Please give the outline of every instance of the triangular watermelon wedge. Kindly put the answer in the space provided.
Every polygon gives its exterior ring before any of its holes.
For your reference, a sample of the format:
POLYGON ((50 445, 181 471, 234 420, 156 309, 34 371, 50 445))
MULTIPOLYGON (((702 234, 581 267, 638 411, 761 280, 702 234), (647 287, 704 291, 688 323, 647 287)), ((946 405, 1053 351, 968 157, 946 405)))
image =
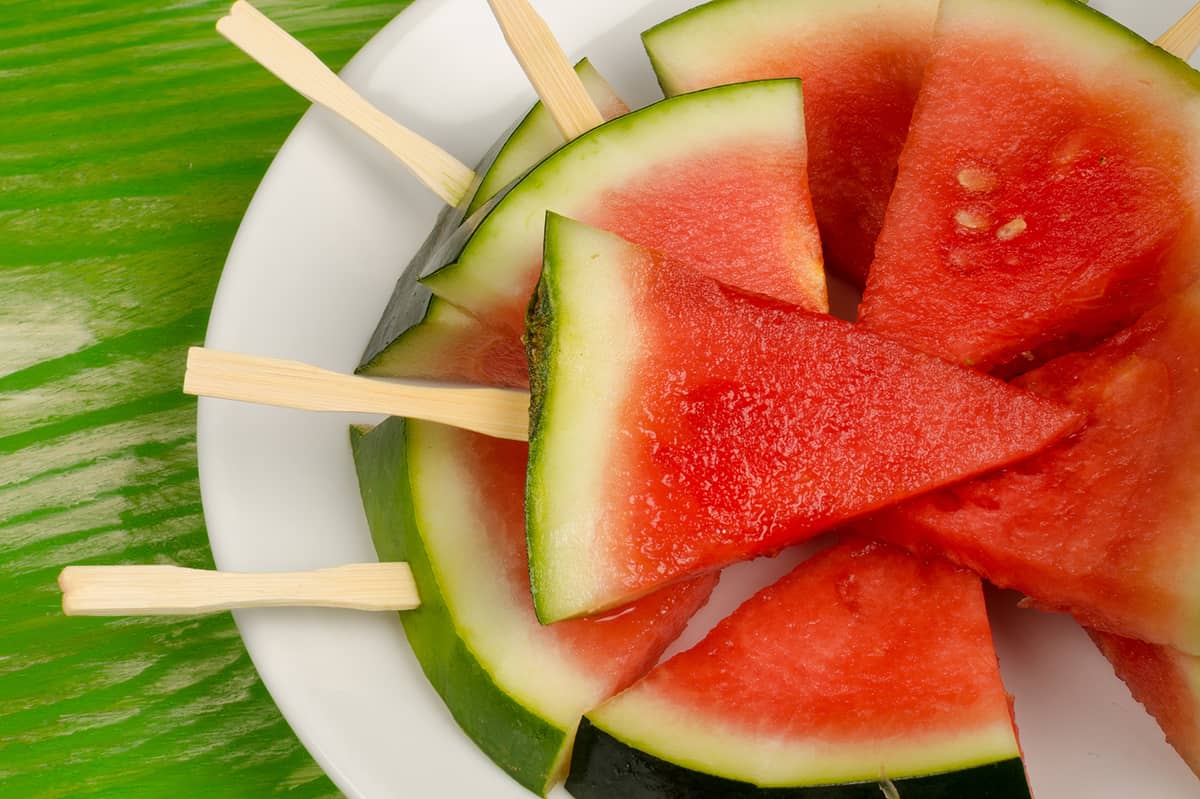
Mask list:
POLYGON ((768 78, 797 77, 803 80, 809 159, 809 183, 827 266, 861 289, 865 283, 920 85, 932 38, 938 0, 837 0, 713 0, 665 21, 642 34, 645 47, 662 88, 668 96, 728 83, 768 78))
POLYGON ((713 797, 919 797, 1027 799, 1029 790, 991 637, 980 579, 943 561, 924 563, 887 545, 847 542, 812 557, 777 583, 761 591, 715 627, 701 643, 662 664, 635 685, 587 715, 578 738, 566 787, 577 799, 713 797))
POLYGON ((708 597, 716 581, 715 575, 674 586, 600 619, 580 619, 547 628, 537 623, 529 593, 522 500, 527 446, 430 423, 391 418, 369 432, 352 428, 351 440, 367 519, 380 560, 408 560, 421 598, 420 608, 402 614, 405 632, 425 674, 465 733, 511 777, 537 794, 544 794, 563 775, 580 715, 647 672, 708 597))
POLYGON ((1024 371, 1053 356, 1087 346, 1122 328, 1198 275, 1200 168, 1200 74, 1105 16, 1073 0, 943 0, 935 40, 860 310, 860 321, 870 329, 928 353, 985 370, 1024 371))
POLYGON ((1200 283, 1178 298, 1145 314, 1137 324, 1089 352, 1064 356, 1018 379, 1018 383, 1040 395, 1070 405, 1088 416, 1086 428, 1063 443, 1015 467, 906 503, 859 526, 863 531, 920 551, 941 551, 999 585, 1022 591, 1043 607, 1070 612, 1086 625, 1200 654, 1200 475, 1195 468, 1200 453, 1200 283))
POLYGON ((531 445, 526 505, 532 580, 539 617, 546 623, 614 606, 686 576, 779 550, 852 517, 1027 456, 1060 439, 1078 425, 1078 415, 989 377, 925 356, 830 317, 736 291, 607 232, 551 214, 546 223, 545 269, 530 314, 528 337, 532 386, 531 445))

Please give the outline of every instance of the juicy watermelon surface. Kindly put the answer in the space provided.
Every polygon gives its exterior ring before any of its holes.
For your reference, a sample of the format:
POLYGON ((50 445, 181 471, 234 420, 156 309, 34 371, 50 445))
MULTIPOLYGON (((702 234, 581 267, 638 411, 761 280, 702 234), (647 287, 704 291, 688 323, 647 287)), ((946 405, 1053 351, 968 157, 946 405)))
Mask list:
POLYGON ((796 225, 796 221, 814 218, 809 196, 795 187, 807 185, 807 157, 793 140, 756 140, 664 164, 603 195, 579 218, 634 242, 669 253, 674 257, 694 264, 699 272, 744 290, 819 312, 827 309, 823 277, 805 276, 801 270, 780 269, 781 263, 821 264, 822 255, 815 225, 796 225), (703 226, 692 222, 701 217, 703 226))
POLYGON ((1018 379, 1020 384, 1039 395, 1068 404, 1089 416, 1085 428, 1062 444, 1020 464, 888 510, 869 523, 871 532, 919 551, 943 551, 999 585, 1019 589, 1047 608, 1069 611, 1087 625, 1200 653, 1200 541, 1195 522, 1200 516, 1200 480, 1194 467, 1200 456, 1200 288, 1196 286, 1173 301, 1146 314, 1136 325, 1089 352, 1064 356, 1018 379))
POLYGON ((632 534, 611 553, 612 562, 623 564, 630 580, 641 583, 669 562, 669 569, 721 564, 773 551, 857 513, 896 501, 902 496, 1033 452, 1073 427, 1070 416, 991 383, 963 379, 965 375, 836 321, 730 293, 678 269, 659 263, 652 274, 644 272, 633 303, 647 348, 638 364, 620 417, 626 420, 612 458, 606 497, 610 508, 629 508, 613 521, 632 534), (707 542, 697 538, 698 528, 713 533, 707 542))
MULTIPOLYGON (((1192 105, 1174 79, 1165 81, 1177 102, 1147 95, 1144 86, 1154 83, 1136 69, 1129 70, 1144 87, 1136 88, 1118 65, 1095 70, 1115 87, 1109 97, 1062 87, 1044 92, 1056 69, 1068 76, 1083 58, 1041 58, 1052 46, 1008 50, 1035 67, 1033 76, 1019 69, 1014 82, 1020 108, 1039 106, 1028 116, 1036 132, 1005 140, 1006 131, 984 138, 984 145, 1033 149, 985 163, 971 144, 933 137, 932 149, 959 157, 949 184, 919 157, 905 175, 929 203, 951 208, 953 225, 926 225, 933 233, 889 230, 891 253, 899 262, 932 248, 951 268, 921 264, 891 285, 881 277, 880 302, 863 321, 887 336, 911 336, 910 346, 1004 375, 1022 371, 1061 352, 1090 346, 1179 288, 1195 274, 1183 256, 1196 239, 1189 203, 1195 180, 1187 125, 1192 124, 1192 105), (951 298, 948 316, 938 307, 919 307, 920 295, 903 293, 906 280, 942 290, 938 297, 996 290, 998 297, 951 298), (1055 213, 1061 226, 1040 227, 1029 220, 1055 213), (969 329, 979 313, 994 312, 1001 316, 969 329), (1105 219, 1114 226, 1115 254, 1108 246, 1105 219), (1054 290, 1037 289, 1047 279, 1054 290), (1064 194, 1076 203, 1066 208, 1064 194)), ((1072 610, 1085 622, 1123 630, 1148 621, 1173 634, 1197 621, 1184 586, 1195 578, 1195 558, 1185 534, 1171 536, 1171 553, 1148 551, 1145 542, 1156 536, 1130 534, 1137 523, 1183 530, 1195 485, 1176 479, 1185 472, 1194 448, 1184 445, 1189 420, 1169 418, 1194 395, 1195 374, 1178 376, 1166 359, 1199 331, 1189 331, 1176 339, 1146 332, 1144 319, 1139 331, 1118 336, 1129 351, 1061 359, 1021 379, 1019 384, 1085 412, 1090 426, 1050 453, 930 498, 939 513, 961 513, 966 505, 994 512, 1007 498, 973 490, 991 480, 1020 475, 1031 479, 998 492, 1075 491, 1073 480, 1091 481, 1062 502, 1043 502, 1031 526, 1043 531, 1057 514, 1059 527, 1086 528, 1088 535, 1033 543, 1034 555, 1023 551, 987 567, 991 543, 972 555, 972 542, 954 553, 962 563, 1016 575, 1008 585, 1030 580, 1061 585, 1069 600, 1039 598, 1046 608, 1072 610), (1162 353, 1139 349, 1141 333, 1166 346, 1162 353), (1152 440, 1159 457, 1131 448, 1129 441, 1152 440), (1105 497, 1095 508, 1081 509, 1095 490, 1105 497), (1096 611, 1093 595, 1071 604, 1087 593, 1109 593, 1096 611), (1062 452, 1077 452, 1086 465, 1059 458, 1062 452), (1154 598, 1164 591, 1172 596, 1165 604, 1154 598), (1159 476, 1167 487, 1162 492, 1152 485, 1159 476), (1105 562, 1096 567, 1097 550, 1105 562)), ((862 285, 873 250, 873 231, 879 230, 902 138, 889 135, 908 122, 915 99, 914 65, 928 56, 928 35, 883 24, 879 13, 856 22, 857 37, 827 34, 833 56, 813 66, 795 67, 812 49, 782 39, 768 21, 754 34, 776 44, 746 49, 722 63, 692 86, 663 84, 669 93, 723 82, 721 68, 738 77, 755 78, 811 73, 805 84, 813 200, 830 266, 862 285), (848 163, 821 164, 817 154, 825 148, 854 155, 848 163), (818 68, 830 64, 842 78, 821 84, 818 68), (866 121, 865 130, 846 123, 850 120, 866 121), (872 38, 861 35, 873 21, 872 38)), ((778 490, 778 473, 753 479, 745 490, 737 483, 756 467, 747 457, 693 467, 681 456, 692 418, 711 418, 713 430, 700 430, 698 436, 732 448, 749 428, 743 418, 749 391, 739 397, 737 386, 719 385, 698 390, 676 407, 646 403, 639 409, 666 421, 667 446, 656 440, 644 464, 674 468, 663 489, 633 498, 656 512, 674 499, 686 483, 691 521, 708 511, 722 525, 738 507, 753 508, 760 497, 778 490)), ((1092 635, 1140 700, 1156 715, 1173 743, 1196 769, 1196 656, 1095 631, 1092 635)), ((657 190, 653 180, 634 181, 604 194, 577 215, 636 240, 657 234, 659 208, 708 202, 707 212, 730 227, 740 221, 720 200, 744 187, 731 182, 719 190, 709 190, 712 176, 688 162, 664 165, 668 184, 681 188, 675 197, 657 190)), ((837 707, 824 714, 805 705, 817 728, 834 741, 862 742, 846 715, 858 714, 893 738, 913 739, 911 730, 937 727, 932 711, 925 718, 905 705, 894 714, 858 709, 837 690, 846 681, 840 667, 829 666, 819 675, 837 707)), ((755 736, 768 726, 803 735, 794 717, 770 702, 777 692, 759 687, 714 700, 695 688, 689 698, 712 705, 734 734, 755 736), (743 711, 758 704, 761 714, 743 711)), ((506 328, 489 330, 484 347, 462 360, 462 370, 484 376, 484 381, 520 384, 526 375, 506 328)), ((584 668, 605 668, 618 641, 594 635, 588 621, 612 622, 629 612, 624 609, 596 618, 552 625, 560 642, 584 668)), ((819 281, 806 288, 778 280, 780 274, 743 259, 735 265, 759 293, 812 297, 819 281)), ((475 338, 464 325, 437 332, 433 356, 459 370, 460 345, 475 338)), ((948 545, 935 533, 912 533, 902 518, 896 538, 918 552, 935 552, 948 545)), ((724 647, 709 645, 697 674, 717 685, 730 674, 715 662, 724 657, 724 647)), ((718 175, 754 174, 756 158, 717 154, 718 175)), ((512 600, 521 597, 527 561, 501 557, 512 600)), ((510 458, 502 457, 471 479, 485 491, 505 495, 508 489, 493 478, 510 458)), ((987 98, 983 87, 956 86, 946 105, 972 107, 987 98)), ((727 229, 713 238, 718 252, 743 253, 753 241, 727 229)), ((726 276, 703 241, 689 253, 699 267, 726 276)), ((523 305, 518 301, 469 307, 494 311, 491 320, 510 320, 523 305)), ((685 380, 691 366, 673 352, 669 370, 674 381, 685 380)), ((832 575, 840 600, 858 580, 857 574, 832 575)), ((672 345, 690 353, 697 339, 681 328, 672 345)), ((854 676, 870 670, 871 658, 851 658, 846 670, 854 676)), ((969 69, 965 45, 956 62, 947 46, 943 66, 969 69)), ((765 249, 778 260, 795 252, 781 239, 765 249)), ((765 432, 789 448, 797 443, 777 426, 765 432)), ((632 674, 650 663, 632 657, 617 664, 632 674)), ((999 111, 980 124, 991 134, 1004 122, 999 111)), ((688 547, 683 535, 665 543, 674 553, 688 547)), ((643 542, 624 555, 635 561, 650 548, 643 542)), ((820 418, 827 428, 846 440, 845 430, 820 418)), ((979 64, 999 74, 999 58, 979 64)), ((1020 524, 1005 529, 1029 542, 1020 524)), ((1024 29, 1010 41, 1027 43, 1031 38, 1024 29)), ((769 8, 772 3, 746 1, 747 8, 769 8)), ((711 6, 738 7, 736 0, 723 0, 711 6)), ((777 691, 791 690, 791 679, 782 679, 777 691)), ((1003 37, 991 37, 990 47, 1004 47, 1003 37)), ((769 518, 764 538, 778 530, 769 518)), ((696 558, 690 553, 680 559, 692 567, 696 558)), ((930 604, 925 610, 935 615, 945 610, 930 604)), ((966 539, 977 534, 984 525, 966 531, 966 539)), ((772 234, 769 219, 758 233, 772 234)), ((832 491, 813 506, 832 501, 832 491)), ((651 560, 634 567, 650 571, 651 560)), ((481 320, 455 309, 475 324, 481 320)))
POLYGON ((910 739, 939 728, 958 731, 1006 720, 1008 711, 991 642, 978 578, 939 561, 928 564, 885 547, 879 555, 860 545, 816 556, 799 574, 759 593, 741 608, 743 627, 730 619, 717 626, 701 645, 655 673, 646 684, 668 702, 699 708, 723 724, 752 734, 788 737, 815 735, 827 740, 856 741, 868 733, 883 739, 910 739), (721 656, 733 639, 738 655, 721 656))
POLYGON ((587 715, 592 724, 635 748, 700 771, 769 786, 813 785, 948 772, 1019 757, 1007 696, 1002 686, 979 579, 940 560, 926 563, 885 545, 848 541, 814 556, 775 584, 761 590, 710 631, 698 645, 670 659, 626 691, 587 715))
POLYGON ((1126 325, 1197 275, 1195 214, 1198 108, 1197 78, 1183 65, 1082 4, 1064 2, 948 0, 942 6, 933 48, 860 310, 860 321, 869 328, 944 359, 985 368, 1023 369, 1051 355, 1092 343, 1126 325))
POLYGON ((833 4, 819 0, 715 0, 648 30, 643 38, 664 91, 670 95, 727 83, 768 78, 798 77, 803 80, 812 200, 828 266, 859 287, 864 285, 896 174, 898 158, 905 140, 929 51, 937 0, 902 0, 885 4, 855 0, 833 4))
POLYGON ((536 442, 526 489, 534 583, 543 621, 596 611, 682 577, 779 550, 863 512, 1027 456, 1075 429, 1078 416, 989 377, 919 354, 841 321, 724 287, 679 263, 577 222, 552 215, 547 223, 547 268, 531 313, 530 362, 534 372, 531 435, 536 442), (599 446, 585 467, 577 453, 599 446))

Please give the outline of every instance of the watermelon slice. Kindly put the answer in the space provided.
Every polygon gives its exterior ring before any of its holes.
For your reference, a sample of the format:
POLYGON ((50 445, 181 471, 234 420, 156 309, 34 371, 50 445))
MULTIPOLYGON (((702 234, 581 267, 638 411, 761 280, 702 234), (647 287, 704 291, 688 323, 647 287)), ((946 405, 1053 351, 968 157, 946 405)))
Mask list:
POLYGON ((864 286, 892 186, 928 55, 938 0, 838 0, 713 0, 645 31, 643 40, 661 86, 668 96, 716 85, 763 78, 800 77, 804 82, 811 194, 828 267, 860 288, 864 286))
MULTIPOLYGON (((368 357, 357 372, 370 376, 415 378, 517 387, 528 386, 528 371, 523 353, 513 347, 505 331, 462 311, 438 297, 430 297, 422 319, 368 357)), ((514 129, 487 169, 466 212, 468 216, 477 212, 484 203, 564 143, 564 139, 547 110, 539 102, 514 129)), ((574 67, 586 90, 607 120, 627 113, 629 109, 592 65, 585 58, 574 67)))
POLYGON ((1075 429, 1078 416, 997 380, 912 351, 838 320, 728 288, 609 233, 551 214, 546 224, 545 270, 530 312, 531 446, 526 504, 533 587, 539 618, 548 622, 610 608, 677 579, 778 550, 861 513, 1030 455, 1075 429))
POLYGON ((1196 216, 1200 155, 1200 77, 1183 63, 1099 13, 1071 0, 947 0, 942 3, 932 52, 860 310, 860 321, 868 328, 945 359, 989 370, 1021 371, 1053 355, 1080 348, 1118 330, 1197 276, 1198 229, 1196 216))
POLYGON ((1064 356, 1018 379, 1019 384, 1044 397, 1068 404, 1089 416, 1086 428, 1064 443, 1014 467, 890 509, 860 526, 865 531, 921 552, 942 551, 1001 586, 1019 589, 1044 607, 1071 612, 1086 625, 1200 654, 1200 539, 1195 522, 1200 516, 1200 478, 1194 466, 1200 455, 1200 291, 1200 285, 1144 315, 1137 324, 1089 352, 1064 356))
POLYGON ((1118 676, 1126 683, 1135 699, 1143 705, 1159 724, 1169 742, 1193 771, 1200 777, 1200 657, 1183 653, 1176 649, 1089 630, 1093 640, 1113 666, 1118 676))
POLYGON ((700 644, 664 663, 635 685, 585 716, 566 785, 576 799, 811 796, 822 799, 971 797, 1016 798, 1030 795, 992 642, 979 578, 939 560, 927 564, 885 545, 848 542, 814 556, 776 584, 760 592, 714 628, 700 644))
POLYGON ((702 269, 742 288, 818 310, 827 308, 819 241, 806 186, 807 172, 802 97, 799 80, 775 80, 727 86, 668 99, 604 124, 562 147, 528 174, 486 217, 456 262, 422 281, 435 293, 482 320, 493 321, 510 330, 512 346, 519 349, 526 309, 540 270, 544 217, 547 209, 581 218, 640 242, 694 259, 702 269))
POLYGON ((563 773, 580 715, 648 670, 709 595, 716 579, 705 577, 667 589, 606 617, 543 627, 536 620, 529 594, 522 501, 527 446, 433 424, 392 418, 368 433, 355 429, 351 436, 364 506, 380 559, 410 562, 422 601, 419 609, 402 614, 406 634, 425 673, 463 730, 504 770, 528 789, 543 794, 563 773))

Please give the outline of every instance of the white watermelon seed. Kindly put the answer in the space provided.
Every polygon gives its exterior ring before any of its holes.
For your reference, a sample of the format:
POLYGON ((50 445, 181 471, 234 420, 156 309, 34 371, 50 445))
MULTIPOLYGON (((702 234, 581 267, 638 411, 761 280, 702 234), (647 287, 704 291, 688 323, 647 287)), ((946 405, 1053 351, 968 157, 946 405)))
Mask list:
POLYGON ((1004 242, 1013 239, 1022 233, 1027 229, 1027 223, 1021 215, 1013 219, 998 229, 996 233, 997 237, 1004 242))
POLYGON ((980 230, 985 229, 990 226, 990 221, 987 216, 979 212, 963 209, 961 209, 955 213, 955 220, 960 226, 974 230, 980 230))
POLYGON ((976 167, 967 167, 958 172, 957 177, 958 183, 969 191, 976 192, 987 192, 995 188, 996 182, 995 174, 985 169, 976 167))

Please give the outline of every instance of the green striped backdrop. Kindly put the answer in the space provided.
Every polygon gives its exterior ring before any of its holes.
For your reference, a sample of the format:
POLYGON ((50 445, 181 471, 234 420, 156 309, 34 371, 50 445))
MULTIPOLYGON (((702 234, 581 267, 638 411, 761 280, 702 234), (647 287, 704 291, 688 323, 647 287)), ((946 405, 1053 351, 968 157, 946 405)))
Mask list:
MULTIPOLYGON (((63 618, 55 581, 59 568, 70 563, 169 563, 211 568, 198 491, 194 430, 195 402, 180 393, 185 347, 201 341, 222 262, 254 187, 306 104, 216 34, 212 25, 229 4, 224 0, 121 2, 117 0, 0 0, 0 586, 0 797, 330 797, 338 794, 291 733, 257 678, 229 615, 180 620, 63 618)), ((406 2, 263 0, 259 5, 337 69, 406 2)))

